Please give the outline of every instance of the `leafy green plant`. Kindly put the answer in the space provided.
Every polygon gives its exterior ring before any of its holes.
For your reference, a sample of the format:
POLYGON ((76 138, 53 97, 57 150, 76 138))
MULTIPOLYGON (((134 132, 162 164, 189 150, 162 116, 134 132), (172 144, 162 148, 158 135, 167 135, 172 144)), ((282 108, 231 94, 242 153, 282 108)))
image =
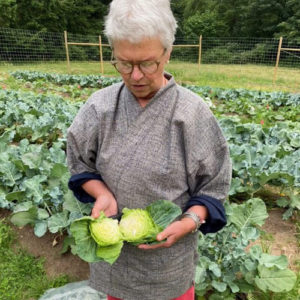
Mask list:
POLYGON ((262 252, 262 248, 258 245, 252 246, 248 252, 246 250, 251 241, 257 240, 261 234, 257 227, 262 225, 268 216, 264 202, 258 198, 253 198, 242 204, 227 204, 226 209, 228 220, 226 227, 216 234, 208 234, 205 236, 200 236, 198 247, 200 255, 196 272, 196 284, 195 286, 197 295, 202 296, 209 292, 210 296, 209 299, 234 299, 233 294, 254 292, 258 290, 265 293, 272 292, 276 293, 291 290, 296 282, 296 275, 288 267, 287 257, 283 255, 279 256, 275 256, 262 252))
POLYGON ((298 191, 290 188, 285 188, 287 189, 283 189, 282 193, 280 193, 281 196, 276 202, 279 207, 283 207, 287 209, 283 215, 282 217, 285 221, 286 220, 292 216, 295 211, 299 211, 300 209, 300 200, 299 189, 298 191))
POLYGON ((11 73, 12 76, 16 78, 31 82, 39 80, 49 81, 55 83, 59 85, 68 84, 77 84, 81 87, 95 87, 102 88, 121 81, 121 78, 112 78, 96 75, 72 75, 62 74, 48 73, 44 73, 33 71, 16 71, 11 73))

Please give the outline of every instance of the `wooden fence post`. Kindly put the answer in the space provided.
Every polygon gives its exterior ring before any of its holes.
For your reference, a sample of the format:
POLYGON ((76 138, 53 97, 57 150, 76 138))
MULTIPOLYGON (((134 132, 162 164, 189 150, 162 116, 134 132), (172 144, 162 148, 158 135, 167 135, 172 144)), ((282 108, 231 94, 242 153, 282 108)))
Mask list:
POLYGON ((199 46, 198 61, 198 72, 200 69, 201 60, 202 50, 202 35, 200 35, 199 40, 199 46))
POLYGON ((69 55, 68 46, 67 31, 64 31, 64 36, 65 44, 66 52, 67 64, 67 68, 69 74, 70 72, 70 62, 69 55))
POLYGON ((277 71, 279 63, 280 58, 280 54, 282 45, 282 41, 283 39, 284 38, 280 37, 278 48, 277 54, 276 65, 274 70, 273 83, 274 84, 275 84, 277 77, 277 71))
POLYGON ((102 39, 100 34, 99 37, 99 45, 100 61, 101 73, 104 74, 103 58, 102 47, 102 39))

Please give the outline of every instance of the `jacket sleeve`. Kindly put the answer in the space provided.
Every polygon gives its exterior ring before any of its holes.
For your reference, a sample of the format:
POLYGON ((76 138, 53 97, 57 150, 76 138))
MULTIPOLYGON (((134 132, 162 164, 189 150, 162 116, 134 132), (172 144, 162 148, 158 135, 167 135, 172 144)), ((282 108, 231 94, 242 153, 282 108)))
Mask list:
POLYGON ((90 173, 99 174, 96 168, 96 158, 98 150, 99 133, 99 123, 96 111, 93 105, 88 101, 81 108, 75 118, 67 133, 67 161, 69 169, 72 175, 84 173, 90 173))
POLYGON ((88 194, 82 187, 82 185, 86 182, 90 180, 96 180, 103 181, 101 175, 92 173, 79 173, 81 174, 72 175, 68 183, 68 185, 69 189, 73 191, 74 196, 81 202, 86 203, 91 203, 95 201, 95 198, 88 194))
POLYGON ((189 171, 188 182, 191 197, 186 205, 186 209, 194 205, 204 205, 208 210, 208 218, 205 223, 199 228, 203 233, 216 232, 226 225, 226 219, 225 210, 223 204, 228 194, 230 186, 232 170, 229 149, 227 142, 215 118, 208 108, 202 108, 194 122, 190 126, 187 133, 186 146, 193 150, 188 153, 187 166, 189 171))

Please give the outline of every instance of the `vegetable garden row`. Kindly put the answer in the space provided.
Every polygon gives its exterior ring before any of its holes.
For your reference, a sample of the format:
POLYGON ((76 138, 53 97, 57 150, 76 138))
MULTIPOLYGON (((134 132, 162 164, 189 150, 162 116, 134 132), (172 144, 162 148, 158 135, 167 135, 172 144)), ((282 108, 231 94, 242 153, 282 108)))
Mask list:
MULTIPOLYGON (((196 290, 198 297, 210 293, 210 299, 235 299, 236 295, 245 293, 259 299, 268 299, 270 293, 286 292, 292 289, 296 280, 296 275, 288 267, 287 256, 274 256, 263 252, 262 246, 256 245, 245 251, 246 246, 260 237, 260 228, 268 216, 265 202, 259 197, 263 191, 270 191, 277 196, 275 205, 286 208, 283 218, 287 219, 300 208, 300 122, 300 94, 276 93, 242 90, 229 90, 205 87, 185 86, 193 91, 201 95, 214 112, 229 143, 233 165, 233 177, 229 199, 225 206, 229 224, 218 234, 199 235, 199 259, 196 277, 196 290)), ((3 86, 0 92, 0 207, 10 209, 13 213, 11 221, 20 227, 32 223, 36 235, 42 237, 48 230, 52 233, 69 232, 69 237, 65 239, 65 249, 69 246, 75 251, 74 240, 70 231, 70 226, 74 220, 90 214, 91 206, 77 202, 66 186, 70 176, 66 164, 66 131, 83 102, 95 90, 120 81, 120 78, 107 78, 100 76, 84 76, 49 74, 34 72, 15 72, 10 75, 16 79, 23 90, 13 90, 3 86)))

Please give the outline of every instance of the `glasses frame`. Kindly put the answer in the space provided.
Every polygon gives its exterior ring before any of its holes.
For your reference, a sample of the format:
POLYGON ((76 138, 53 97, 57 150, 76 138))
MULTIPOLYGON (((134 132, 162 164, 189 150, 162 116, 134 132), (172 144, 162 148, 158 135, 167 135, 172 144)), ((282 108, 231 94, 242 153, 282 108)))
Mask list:
POLYGON ((114 66, 118 73, 127 75, 132 73, 135 65, 138 66, 139 71, 145 75, 147 74, 149 75, 153 74, 157 71, 159 66, 161 62, 161 58, 164 56, 167 51, 167 50, 165 47, 164 50, 162 54, 158 59, 159 60, 151 60, 139 61, 135 63, 134 63, 130 61, 113 59, 114 57, 114 53, 112 48, 111 63, 114 66), (145 62, 154 62, 157 66, 156 70, 154 72, 150 73, 142 71, 140 64, 145 62), (130 64, 131 66, 131 71, 129 72, 121 72, 117 69, 116 64, 119 62, 125 62, 130 64))

